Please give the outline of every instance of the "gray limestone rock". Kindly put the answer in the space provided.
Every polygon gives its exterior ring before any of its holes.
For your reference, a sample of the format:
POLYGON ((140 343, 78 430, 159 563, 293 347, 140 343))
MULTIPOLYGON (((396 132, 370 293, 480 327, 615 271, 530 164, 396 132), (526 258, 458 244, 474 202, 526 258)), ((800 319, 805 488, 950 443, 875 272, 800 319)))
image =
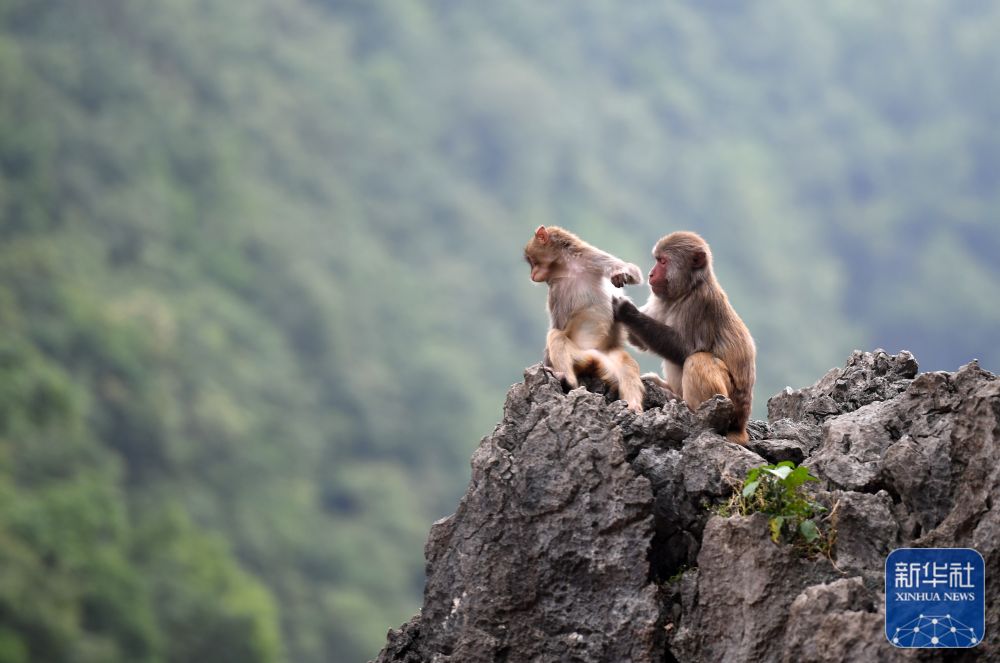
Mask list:
POLYGON ((992 502, 1000 490, 1000 382, 973 362, 952 373, 918 373, 912 355, 857 352, 810 388, 783 391, 769 401, 769 422, 751 422, 749 446, 737 446, 718 434, 732 404, 718 396, 694 412, 647 383, 646 411, 636 415, 599 384, 568 391, 551 373, 535 365, 507 395, 503 419, 473 454, 471 482, 454 515, 433 524, 426 547, 427 581, 422 612, 389 635, 379 663, 553 662, 798 661, 990 660, 1000 657, 1000 583, 987 582, 987 631, 984 641, 972 651, 897 650, 883 637, 884 564, 887 553, 897 547, 968 546, 981 551, 989 572, 1000 568, 1000 517, 992 502), (830 558, 804 559, 795 548, 770 541, 766 515, 722 517, 714 514, 752 467, 785 459, 801 462, 822 480, 810 488, 815 499, 828 507, 837 534, 830 558))
POLYGON ((380 656, 379 661, 404 660, 464 663, 505 660, 609 660, 656 661, 663 648, 656 586, 648 581, 647 549, 653 534, 652 491, 648 480, 635 472, 626 460, 621 431, 611 423, 621 403, 608 407, 603 398, 579 388, 565 395, 547 372, 535 368, 508 395, 504 419, 491 436, 484 439, 472 457, 472 481, 455 514, 434 524, 426 547, 427 573, 424 608, 380 656))
POLYGON ((820 422, 829 417, 852 411, 862 406, 891 398, 904 390, 918 371, 917 363, 909 352, 904 351, 896 355, 890 355, 881 349, 874 352, 855 351, 849 359, 845 367, 832 369, 815 385, 796 391, 788 388, 768 400, 768 420, 772 422, 785 417, 795 421, 820 422))
POLYGON ((785 648, 779 660, 789 663, 808 661, 828 663, 845 663, 891 661, 902 659, 906 653, 892 646, 883 634, 884 614, 884 596, 867 588, 858 576, 808 587, 794 599, 789 609, 784 640, 785 648))
POLYGON ((696 593, 681 604, 691 606, 684 610, 674 627, 668 648, 679 661, 754 661, 779 660, 785 645, 782 637, 791 603, 798 594, 809 586, 836 578, 836 572, 826 559, 813 560, 801 559, 790 546, 775 545, 769 538, 767 515, 758 513, 749 517, 711 518, 706 526, 698 561, 696 593))

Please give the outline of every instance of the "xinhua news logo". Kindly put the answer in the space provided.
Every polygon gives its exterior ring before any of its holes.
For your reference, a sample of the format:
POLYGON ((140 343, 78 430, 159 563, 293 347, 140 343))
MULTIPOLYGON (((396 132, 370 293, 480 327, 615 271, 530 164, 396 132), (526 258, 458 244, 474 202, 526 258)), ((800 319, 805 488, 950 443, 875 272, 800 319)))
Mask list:
POLYGON ((892 551, 886 561, 885 577, 886 611, 885 633, 890 642, 897 647, 910 648, 967 648, 976 646, 983 639, 985 627, 985 567, 983 558, 976 550, 965 548, 905 548, 892 551))

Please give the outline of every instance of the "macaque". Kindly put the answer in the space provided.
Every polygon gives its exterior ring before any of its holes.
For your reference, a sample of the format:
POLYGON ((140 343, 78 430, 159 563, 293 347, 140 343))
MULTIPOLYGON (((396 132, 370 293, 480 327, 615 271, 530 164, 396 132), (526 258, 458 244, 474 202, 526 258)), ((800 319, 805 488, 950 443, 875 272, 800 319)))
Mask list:
POLYGON ((755 380, 755 345, 747 327, 732 307, 713 273, 711 252, 707 243, 697 234, 690 232, 675 232, 660 239, 652 251, 655 262, 648 276, 651 296, 641 310, 626 298, 614 298, 614 318, 628 328, 630 342, 641 349, 648 350, 662 357, 666 381, 653 374, 645 375, 677 395, 693 410, 716 393, 728 397, 736 408, 727 436, 733 442, 745 445, 748 440, 747 425, 751 411, 752 391, 755 380))
POLYGON ((595 373, 607 384, 617 388, 619 397, 627 403, 629 409, 640 412, 645 391, 638 364, 623 347, 621 326, 614 321, 610 294, 605 288, 605 278, 615 287, 621 288, 628 284, 641 284, 643 280, 640 269, 592 246, 570 232, 558 227, 539 226, 525 248, 524 257, 531 267, 531 281, 548 284, 548 309, 550 317, 550 328, 546 340, 545 364, 571 387, 579 386, 579 376, 595 373))

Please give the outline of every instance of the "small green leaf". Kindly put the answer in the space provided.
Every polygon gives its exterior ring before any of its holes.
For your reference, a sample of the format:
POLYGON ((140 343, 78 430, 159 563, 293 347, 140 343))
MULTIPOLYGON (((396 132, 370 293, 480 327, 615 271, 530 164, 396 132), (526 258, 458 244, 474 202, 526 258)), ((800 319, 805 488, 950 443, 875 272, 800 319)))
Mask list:
POLYGON ((779 541, 782 527, 785 519, 781 516, 775 516, 769 520, 769 526, 770 528, 772 541, 776 543, 779 541))
POLYGON ((753 496, 760 482, 756 480, 746 483, 742 491, 742 495, 744 499, 748 499, 753 496))
POLYGON ((799 466, 799 467, 794 469, 788 476, 785 481, 789 488, 795 488, 799 486, 807 480, 808 480, 808 468, 799 466))
POLYGON ((778 463, 774 466, 775 468, 786 467, 793 468, 795 467, 795 463, 793 461, 787 460, 786 461, 782 461, 778 463))
POLYGON ((819 532, 818 528, 812 520, 805 520, 800 523, 799 529, 802 535, 803 535, 807 542, 812 542, 819 537, 819 532))
POLYGON ((786 479, 792 471, 791 467, 786 466, 782 466, 775 469, 767 468, 762 468, 766 471, 782 480, 786 479))

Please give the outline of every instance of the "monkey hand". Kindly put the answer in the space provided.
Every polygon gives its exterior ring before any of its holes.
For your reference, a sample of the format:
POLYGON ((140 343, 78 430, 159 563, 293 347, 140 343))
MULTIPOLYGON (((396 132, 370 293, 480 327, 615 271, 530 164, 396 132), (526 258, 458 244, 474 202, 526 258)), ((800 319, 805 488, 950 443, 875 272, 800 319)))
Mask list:
POLYGON ((642 283, 642 274, 638 267, 632 264, 625 264, 622 270, 614 272, 610 277, 612 284, 618 288, 622 288, 626 285, 634 285, 642 283))
POLYGON ((634 304, 628 299, 624 297, 613 297, 612 305, 615 322, 621 322, 636 318, 640 313, 634 304))

